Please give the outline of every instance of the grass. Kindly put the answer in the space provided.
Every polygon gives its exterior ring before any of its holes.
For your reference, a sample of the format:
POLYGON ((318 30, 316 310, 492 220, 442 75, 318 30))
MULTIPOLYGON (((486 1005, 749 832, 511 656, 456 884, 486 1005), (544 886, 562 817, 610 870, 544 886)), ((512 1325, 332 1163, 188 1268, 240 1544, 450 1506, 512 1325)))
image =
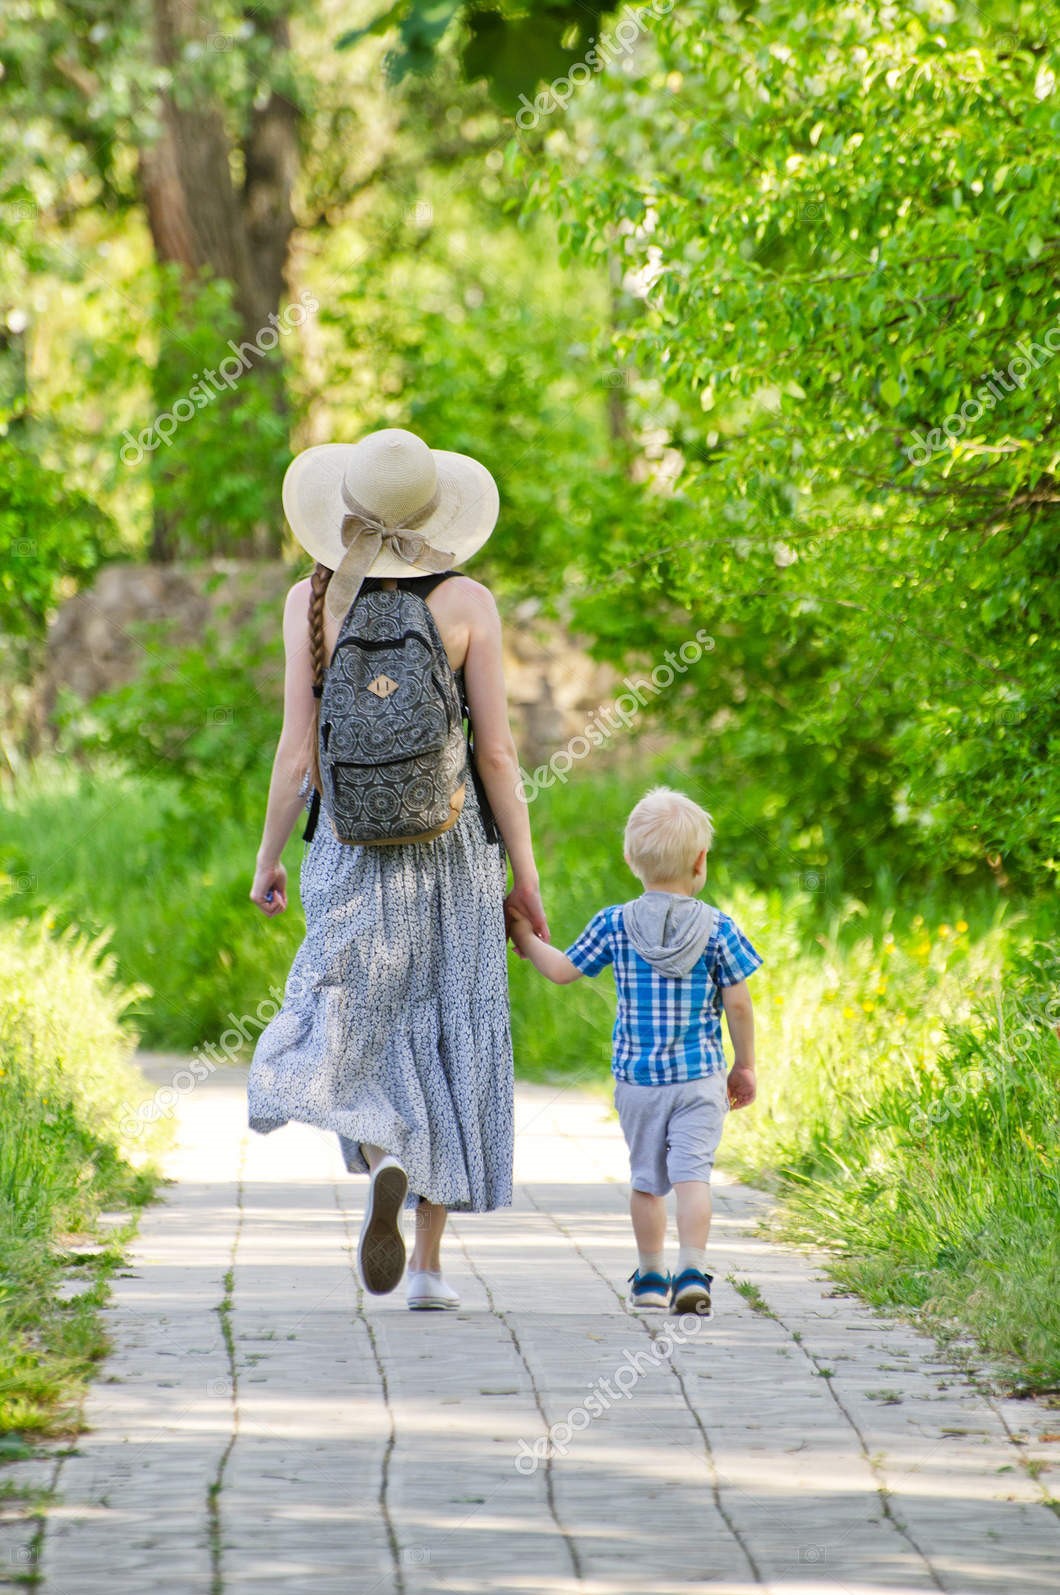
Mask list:
POLYGON ((169 778, 131 774, 114 762, 85 767, 46 758, 28 769, 6 801, 0 822, 0 917, 50 915, 57 928, 76 927, 91 937, 106 933, 122 979, 136 990, 126 1013, 148 1048, 190 1050, 223 1034, 236 1015, 255 1027, 255 1010, 273 985, 279 997, 304 927, 298 908, 297 877, 302 848, 299 824, 285 852, 292 912, 269 921, 248 901, 260 834, 217 801, 169 778))
POLYGON ((1012 927, 1006 967, 1001 929, 972 942, 967 931, 933 937, 918 926, 919 941, 866 937, 840 958, 832 947, 819 965, 807 959, 791 970, 776 1022, 766 999, 761 1042, 761 1096, 753 1112, 733 1120, 727 1130, 725 1157, 744 1176, 772 1186, 782 1200, 781 1231, 786 1237, 831 1247, 833 1275, 875 1305, 903 1310, 937 1331, 959 1324, 1009 1369, 1015 1385, 1046 1390, 1060 1385, 1060 1172, 1058 1168, 1060 1051, 1050 1011, 1058 974, 1054 957, 1043 944, 1020 945, 1012 927))
POLYGON ((107 1297, 107 1280, 122 1261, 122 1246, 134 1231, 136 1210, 151 1197, 157 1180, 147 1139, 133 1148, 125 1144, 120 1127, 127 1105, 143 1094, 142 1078, 127 1060, 133 1042, 123 1025, 123 1011, 134 994, 114 980, 114 960, 99 943, 69 930, 56 938, 48 920, 0 925, 0 1086, 3 1092, 0 1151, 0 1434, 9 1436, 9 1454, 15 1456, 28 1436, 73 1433, 83 1385, 107 1347, 98 1310, 107 1297), (66 1300, 63 1286, 73 1271, 84 1288, 66 1300))
POLYGON ((754 1282, 737 1278, 730 1274, 728 1278, 734 1289, 748 1304, 754 1313, 760 1316, 773 1318, 776 1316, 769 1307, 759 1287, 754 1282))

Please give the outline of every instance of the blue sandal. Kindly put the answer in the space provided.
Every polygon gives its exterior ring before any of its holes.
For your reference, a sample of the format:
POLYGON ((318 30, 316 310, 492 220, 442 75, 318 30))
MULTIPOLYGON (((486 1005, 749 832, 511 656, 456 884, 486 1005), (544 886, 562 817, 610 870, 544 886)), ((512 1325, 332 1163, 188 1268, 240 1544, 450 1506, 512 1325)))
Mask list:
POLYGON ((712 1276, 693 1268, 686 1268, 672 1282, 670 1304, 671 1310, 678 1313, 691 1313, 704 1317, 713 1317, 711 1296, 712 1276))
POLYGON ((668 1272, 664 1275, 654 1271, 650 1271, 642 1275, 638 1269, 627 1279, 631 1286, 629 1304, 633 1307, 666 1309, 669 1305, 669 1296, 671 1277, 668 1272))

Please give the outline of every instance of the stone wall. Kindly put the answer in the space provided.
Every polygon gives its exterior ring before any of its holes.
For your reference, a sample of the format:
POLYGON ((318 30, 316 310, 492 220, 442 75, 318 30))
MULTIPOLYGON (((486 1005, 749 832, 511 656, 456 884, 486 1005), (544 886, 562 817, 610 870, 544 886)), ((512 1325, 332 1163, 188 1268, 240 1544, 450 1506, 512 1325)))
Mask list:
MULTIPOLYGON (((284 597, 298 574, 287 564, 216 559, 167 565, 119 564, 105 566, 92 587, 80 592, 60 607, 49 631, 47 664, 37 688, 41 734, 48 741, 57 692, 63 686, 83 701, 134 678, 152 638, 143 632, 143 623, 162 623, 168 640, 189 646, 201 642, 208 628, 218 636, 219 679, 223 679, 223 638, 258 617, 265 635, 278 633, 284 597)), ((524 766, 536 767, 583 729, 589 714, 614 696, 616 673, 588 659, 581 640, 555 622, 540 620, 535 600, 502 611, 504 626, 504 666, 513 730, 524 766)), ((282 695, 282 652, 262 682, 262 690, 282 695)))

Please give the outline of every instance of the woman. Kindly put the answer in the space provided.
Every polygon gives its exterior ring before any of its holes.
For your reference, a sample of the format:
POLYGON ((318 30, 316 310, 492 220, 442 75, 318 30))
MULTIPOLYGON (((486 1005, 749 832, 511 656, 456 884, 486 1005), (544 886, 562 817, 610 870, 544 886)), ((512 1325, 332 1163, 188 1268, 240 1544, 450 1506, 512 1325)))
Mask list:
POLYGON ((286 660, 284 722, 275 758, 251 898, 268 917, 287 909, 286 874, 280 857, 304 803, 312 810, 299 878, 307 932, 288 975, 282 1007, 257 1038, 248 1081, 249 1126, 264 1134, 293 1119, 336 1131, 347 1170, 371 1175, 358 1256, 365 1287, 378 1295, 396 1288, 405 1266, 402 1207, 418 1209, 406 1296, 412 1309, 456 1307, 460 1298, 441 1276, 440 1245, 448 1211, 485 1212, 511 1204, 513 1144, 513 1078, 506 949, 506 914, 517 908, 548 939, 504 687, 499 614, 488 588, 453 571, 486 542, 496 522, 499 500, 491 473, 469 457, 436 450, 402 429, 384 429, 352 445, 321 445, 295 457, 284 480, 283 507, 296 538, 317 561, 313 575, 290 588, 283 619, 286 660), (338 840, 318 764, 318 719, 321 688, 344 619, 357 593, 400 585, 422 596, 474 728, 464 800, 456 822, 429 841, 355 846, 338 840), (508 861, 514 881, 506 897, 508 861))

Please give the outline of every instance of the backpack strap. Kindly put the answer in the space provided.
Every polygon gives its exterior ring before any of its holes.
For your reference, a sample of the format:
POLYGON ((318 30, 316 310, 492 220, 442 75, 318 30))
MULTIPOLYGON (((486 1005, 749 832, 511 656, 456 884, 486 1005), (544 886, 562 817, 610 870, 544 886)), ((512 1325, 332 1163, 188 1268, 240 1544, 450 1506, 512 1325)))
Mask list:
POLYGON ((321 795, 319 789, 314 787, 313 794, 309 811, 306 826, 302 834, 302 840, 308 842, 312 840, 317 824, 319 816, 321 795))
POLYGON ((438 573, 431 573, 414 579, 416 583, 415 590, 419 596, 424 598, 442 582, 450 577, 458 576, 462 573, 454 569, 438 573))

